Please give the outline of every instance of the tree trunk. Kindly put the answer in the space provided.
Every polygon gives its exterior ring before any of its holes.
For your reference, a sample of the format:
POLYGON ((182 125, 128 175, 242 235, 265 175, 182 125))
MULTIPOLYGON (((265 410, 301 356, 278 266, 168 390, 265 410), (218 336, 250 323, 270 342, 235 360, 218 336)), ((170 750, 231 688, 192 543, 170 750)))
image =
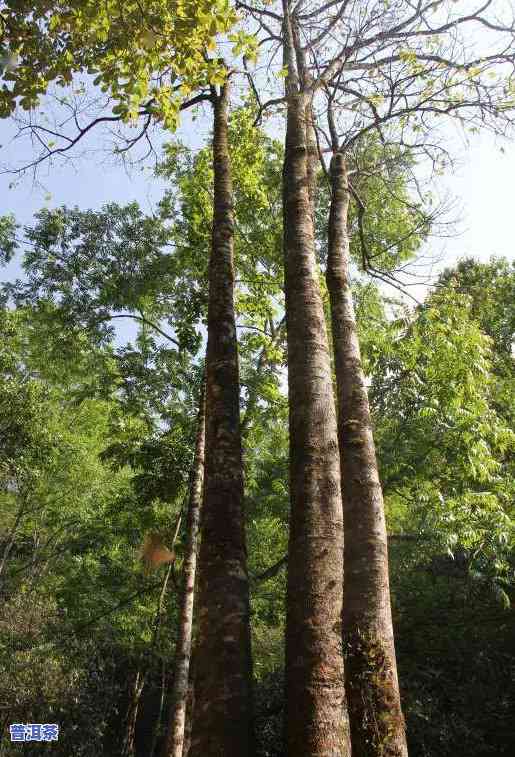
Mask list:
POLYGON ((195 698, 194 681, 195 653, 193 648, 192 654, 192 658, 190 666, 190 673, 188 687, 186 711, 186 717, 182 757, 189 757, 191 744, 191 740, 193 716, 194 704, 195 698))
POLYGON ((308 98, 305 112, 306 124, 307 165, 308 192, 309 194, 313 226, 315 222, 316 192, 317 190, 317 176, 319 165, 319 161, 313 112, 312 99, 308 98))
POLYGON ((203 489, 205 442, 205 395, 203 383, 199 404, 195 453, 191 479, 189 502, 186 527, 187 533, 186 554, 183 569, 183 587, 177 644, 175 654, 174 668, 167 733, 162 752, 162 757, 182 757, 185 725, 192 640, 193 614, 198 541, 200 515, 203 489))
POLYGON ((311 98, 301 90, 295 70, 293 35, 286 11, 284 54, 289 73, 286 81, 287 103, 287 126, 283 180, 285 284, 288 364, 290 454, 290 533, 288 553, 286 652, 286 742, 288 757, 346 757, 348 750, 344 713, 343 658, 341 644, 341 617, 343 561, 343 532, 336 416, 332 384, 331 366, 318 270, 315 257, 312 205, 312 167, 308 158, 313 145, 306 124, 311 98))
POLYGON ((407 757, 404 723, 400 703, 391 614, 388 569, 387 538, 382 494, 374 446, 366 383, 362 367, 349 276, 349 242, 347 229, 349 197, 348 181, 344 156, 338 152, 331 160, 332 193, 328 232, 328 259, 326 276, 330 299, 338 399, 338 425, 341 459, 345 546, 344 557, 344 596, 343 629, 347 696, 353 757, 407 757))
POLYGON ((128 706, 126 720, 126 728, 124 740, 121 751, 122 757, 133 757, 135 753, 135 740, 136 726, 141 696, 146 682, 146 676, 139 668, 136 673, 128 706))
POLYGON ((213 153, 214 175, 214 211, 212 245, 209 273, 208 339, 206 363, 206 447, 202 537, 199 557, 198 606, 198 632, 195 654, 195 702, 190 757, 241 757, 253 754, 249 590, 243 504, 243 474, 240 423, 238 358, 234 307, 233 222, 232 189, 228 143, 228 82, 218 95, 213 93, 214 121, 213 153))
POLYGON ((163 716, 166 690, 166 666, 164 658, 161 664, 161 681, 159 703, 158 711, 152 730, 152 740, 150 749, 148 753, 149 757, 154 757, 159 738, 163 716))

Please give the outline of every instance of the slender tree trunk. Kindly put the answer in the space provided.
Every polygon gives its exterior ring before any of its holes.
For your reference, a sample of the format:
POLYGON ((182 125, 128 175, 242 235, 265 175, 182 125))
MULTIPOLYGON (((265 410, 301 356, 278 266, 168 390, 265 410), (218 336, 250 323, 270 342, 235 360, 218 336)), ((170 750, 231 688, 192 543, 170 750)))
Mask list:
POLYGON ((341 460, 345 542, 343 631, 346 672, 346 687, 353 757, 407 757, 404 722, 401 710, 392 626, 388 570, 387 537, 382 494, 374 445, 366 384, 362 367, 349 276, 349 242, 347 229, 349 197, 348 181, 344 156, 338 152, 331 160, 332 194, 328 233, 327 285, 330 293, 331 311, 338 399, 338 422, 341 460))
POLYGON ((315 258, 311 187, 312 175, 309 158, 311 140, 308 134, 306 114, 311 103, 309 95, 303 92, 295 73, 293 37, 285 1, 285 63, 289 72, 286 83, 288 109, 283 182, 285 280, 288 363, 290 455, 290 533, 288 555, 287 619, 286 638, 286 742, 288 757, 346 757, 348 750, 344 713, 344 691, 341 628, 343 549, 342 511, 336 417, 331 374, 331 365, 318 270, 315 258))
POLYGON ((195 583, 200 515, 202 500, 204 472, 205 437, 205 392, 203 383, 199 404, 195 453, 191 479, 188 511, 186 527, 187 533, 186 554, 183 569, 183 587, 177 644, 175 654, 174 668, 167 733, 162 752, 162 757, 182 757, 191 655, 195 583))
POLYGON ((146 675, 138 668, 133 685, 127 712, 126 721, 126 730, 121 752, 122 757, 132 757, 135 753, 135 738, 136 726, 141 696, 146 682, 146 675))
POLYGON ((164 706, 166 690, 166 666, 164 658, 161 665, 161 680, 159 704, 158 712, 152 730, 152 737, 151 746, 149 752, 149 757, 154 757, 159 737, 159 734, 163 717, 164 706))
POLYGON ((198 606, 198 631, 195 654, 195 702, 190 757, 241 757, 253 754, 251 678, 252 674, 249 615, 249 589, 243 503, 243 474, 239 398, 239 375, 234 305, 233 222, 232 189, 228 143, 228 82, 219 95, 213 91, 214 125, 213 150, 214 180, 214 212, 212 246, 209 270, 208 339, 206 362, 206 444, 204 498, 202 520, 202 537, 199 558, 198 606))

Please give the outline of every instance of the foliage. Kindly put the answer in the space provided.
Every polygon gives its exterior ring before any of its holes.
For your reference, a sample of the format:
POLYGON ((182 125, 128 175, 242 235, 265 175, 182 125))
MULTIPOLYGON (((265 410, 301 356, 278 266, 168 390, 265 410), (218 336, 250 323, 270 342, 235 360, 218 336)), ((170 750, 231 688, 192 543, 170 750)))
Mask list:
MULTIPOLYGON (((27 313, 1 311, 1 369, 0 375, 2 432, 0 447, 0 487, 3 612, 0 624, 0 660, 3 671, 2 699, 9 701, 12 722, 72 722, 58 745, 63 754, 69 754, 76 730, 83 727, 87 734, 72 750, 80 755, 102 750, 109 723, 123 704, 126 684, 121 673, 128 665, 160 670, 162 659, 171 656, 170 637, 161 637, 156 647, 153 641, 158 583, 143 574, 139 559, 139 548, 146 530, 158 530, 169 540, 185 492, 185 468, 190 458, 190 417, 176 415, 176 424, 168 439, 182 440, 182 447, 158 444, 157 431, 149 439, 147 424, 127 416, 123 434, 117 402, 93 398, 71 399, 65 373, 57 383, 54 371, 32 370, 30 351, 24 353, 27 313), (133 448, 128 460, 119 459, 113 467, 113 449, 129 439, 133 448), (96 722, 95 728, 86 727, 90 719, 96 722), (172 447, 177 456, 168 455, 172 447)), ((169 624, 173 624, 177 607, 172 598, 167 610, 169 624)))
POLYGON ((64 87, 72 82, 74 75, 87 71, 95 83, 113 99, 112 113, 125 121, 135 120, 141 109, 163 121, 165 128, 175 128, 181 100, 200 86, 225 80, 225 75, 218 59, 206 60, 206 53, 216 48, 216 36, 229 31, 237 18, 228 0, 176 0, 172 3, 161 0, 128 1, 122 5, 115 0, 109 0, 100 5, 92 0, 61 0, 54 2, 43 0, 30 4, 7 0, 2 6, 0 13, 3 42, 1 53, 8 52, 13 61, 3 73, 4 84, 0 92, 0 116, 8 116, 18 102, 24 109, 34 108, 53 81, 64 87))
POLYGON ((515 354, 515 309, 513 305, 515 298, 515 265, 502 258, 494 258, 485 264, 468 258, 459 262, 455 269, 448 269, 440 276, 440 283, 448 286, 453 284, 457 291, 464 293, 470 297, 470 314, 480 326, 482 331, 492 339, 493 346, 492 359, 493 380, 495 385, 493 392, 494 401, 497 412, 505 418, 512 428, 515 426, 515 410, 513 400, 515 393, 515 373, 513 369, 513 362, 515 354))
POLYGON ((0 261, 7 262, 13 257, 17 247, 16 234, 17 226, 13 215, 6 215, 4 216, 0 216, 0 261))
MULTIPOLYGON (((416 165, 415 152, 392 145, 383 145, 378 136, 366 134, 357 143, 347 159, 352 182, 349 210, 349 230, 351 259, 359 269, 365 270, 371 265, 380 270, 393 271, 415 256, 422 243, 426 240, 440 211, 431 207, 428 196, 420 197, 417 186, 413 184, 412 177, 416 165)), ((327 254, 327 222, 330 200, 328 183, 325 177, 320 173, 316 213, 316 229, 321 261, 325 262, 327 254)))
POLYGON ((172 317, 177 273, 174 256, 169 254, 167 247, 170 241, 169 230, 157 220, 144 216, 135 202, 124 207, 109 203, 97 212, 62 207, 51 210, 45 209, 36 214, 36 225, 25 229, 27 245, 23 259, 23 267, 27 277, 5 288, 16 304, 36 303, 41 310, 48 301, 58 306, 68 320, 97 335, 98 342, 113 336, 112 314, 128 313, 140 318, 162 318, 165 313, 172 317))
POLYGON ((363 213, 361 219, 360 204, 356 202, 351 203, 349 218, 351 238, 351 256, 365 268, 371 264, 378 270, 394 270, 415 256, 422 243, 426 240, 437 215, 430 206, 428 197, 419 198, 410 183, 410 175, 414 168, 414 157, 410 151, 386 147, 369 137, 360 141, 354 161, 356 165, 350 164, 357 174, 353 181, 353 188, 363 204, 363 213))
MULTIPOLYGON (((505 610, 485 584, 474 580, 466 570, 440 572, 421 561, 419 543, 398 541, 390 549, 397 656, 402 687, 410 754, 416 757, 431 757, 436 754, 447 756, 467 756, 509 755, 511 751, 511 712, 514 702, 513 682, 510 674, 515 646, 513 610, 505 610)), ((452 568, 454 563, 449 559, 447 567, 452 568)))
POLYGON ((439 282, 448 286, 453 284, 457 291, 467 295, 471 298, 470 309, 472 318, 479 323, 483 332, 492 338, 496 355, 500 353, 512 355, 515 329, 515 312, 513 305, 515 294, 515 262, 510 264, 508 260, 494 257, 484 264, 471 258, 461 260, 454 269, 446 269, 440 277, 439 282))
POLYGON ((466 549, 470 567, 501 583, 496 586, 503 596, 502 584, 511 572, 508 557, 513 546, 512 513, 513 479, 506 467, 506 461, 514 452, 515 432, 495 410, 495 383, 492 372, 491 342, 471 317, 469 297, 452 288, 433 293, 407 325, 401 323, 388 351, 378 362, 378 369, 372 380, 372 398, 377 426, 377 439, 383 479, 393 529, 419 534, 447 549, 452 557, 456 548, 466 549))

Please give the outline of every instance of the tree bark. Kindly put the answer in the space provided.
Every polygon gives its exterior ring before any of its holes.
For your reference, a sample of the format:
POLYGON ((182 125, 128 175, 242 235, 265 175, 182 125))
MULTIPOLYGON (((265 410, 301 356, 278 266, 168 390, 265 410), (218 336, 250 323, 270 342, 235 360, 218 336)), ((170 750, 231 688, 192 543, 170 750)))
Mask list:
POLYGON ((305 114, 306 122, 307 169, 308 190, 310 201, 310 208, 312 216, 313 228, 315 223, 316 194, 317 190, 317 175, 319 164, 318 153, 312 103, 312 98, 307 98, 307 102, 305 114))
POLYGON ((190 669, 190 673, 188 687, 186 711, 186 719, 184 737, 183 750, 182 757, 189 757, 190 753, 192 729, 193 715, 195 696, 194 684, 195 652, 193 648, 190 669))
POLYGON ((350 284, 348 224, 349 190, 345 158, 341 153, 336 153, 331 160, 332 193, 328 231, 328 257, 326 277, 330 297, 338 402, 338 426, 341 460, 345 547, 344 556, 344 595, 343 628, 347 696, 353 757, 407 757, 404 721, 401 709, 394 644, 389 587, 387 537, 383 501, 374 444, 366 383, 362 366, 350 284))
POLYGON ((213 92, 214 124, 213 151, 214 181, 214 212, 212 246, 209 269, 208 339, 206 363, 206 440, 205 475, 201 546, 199 555, 198 632, 195 654, 195 702, 190 757, 241 757, 253 754, 249 590, 243 504, 243 476, 239 398, 239 374, 234 306, 233 221, 232 188, 228 142, 228 82, 219 93, 213 92))
POLYGON ((203 382, 199 403, 195 452, 190 487, 190 492, 186 527, 187 531, 186 552, 183 569, 183 587, 177 643, 176 647, 170 706, 167 733, 162 752, 162 757, 182 757, 183 750, 190 664, 192 644, 193 615, 199 527, 203 490, 205 443, 205 391, 203 382))
POLYGON ((343 532, 336 417, 329 350, 319 278, 315 255, 312 207, 312 168, 310 157, 312 142, 308 127, 311 99, 299 80, 295 64, 294 37, 285 0, 284 59, 286 67, 287 125, 283 179, 285 286, 288 364, 290 455, 290 532, 288 554, 287 616, 286 631, 286 743, 288 757, 345 757, 349 754, 344 713, 344 690, 341 624, 343 558, 343 532))

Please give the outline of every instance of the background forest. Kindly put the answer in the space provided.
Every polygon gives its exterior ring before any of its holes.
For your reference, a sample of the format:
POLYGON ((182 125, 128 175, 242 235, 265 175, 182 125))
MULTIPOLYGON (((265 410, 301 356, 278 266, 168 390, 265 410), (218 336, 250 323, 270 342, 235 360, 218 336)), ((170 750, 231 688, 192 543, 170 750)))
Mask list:
MULTIPOLYGON (((332 728, 322 729, 325 701, 343 699, 343 658, 353 757, 405 756, 403 713, 410 757, 501 757, 512 753, 515 661, 513 504, 515 500, 515 264, 498 256, 482 262, 467 256, 435 277, 420 303, 407 296, 405 282, 437 236, 448 232, 449 218, 419 177, 430 164, 429 184, 446 169, 447 154, 430 119, 449 115, 473 134, 483 127, 505 137, 512 125, 515 83, 502 66, 512 65, 515 23, 489 19, 490 1, 469 14, 432 2, 354 3, 236 3, 240 17, 228 2, 126 3, 122 23, 117 3, 62 2, 56 10, 44 0, 34 9, 13 1, 0 5, 2 77, 0 116, 12 116, 42 150, 19 174, 63 154, 90 130, 84 116, 119 123, 117 156, 140 146, 155 123, 165 134, 153 173, 166 187, 152 214, 137 204, 44 208, 25 226, 12 215, 0 215, 0 262, 22 273, 1 279, 0 302, 0 757, 20 753, 8 737, 11 723, 59 723, 59 741, 22 745, 27 756, 50 750, 64 757, 186 757, 191 739, 197 738, 195 756, 254 757, 233 745, 251 742, 244 720, 252 721, 258 757, 327 755, 314 737, 302 755, 294 750, 314 733, 334 746, 332 728), (386 517, 391 604, 402 706, 380 693, 391 667, 387 621, 375 641, 359 636, 361 623, 379 618, 371 585, 351 578, 360 560, 372 563, 381 551, 381 533, 343 573, 343 555, 359 551, 337 518, 353 527, 334 469, 353 462, 367 391, 386 517), (86 71, 100 99, 51 95, 79 130, 76 141, 31 116, 52 82, 65 89, 86 71), (212 136, 194 149, 173 136, 182 109, 212 106, 212 136), (473 18, 500 37, 499 50, 477 60, 454 30, 473 18), (319 417, 327 421, 333 457, 316 467, 307 453, 319 417), (183 608, 194 601, 192 664, 180 695, 178 665, 190 655, 183 608), (297 700, 301 722, 315 671, 327 688, 313 705, 313 724, 294 725, 297 700), (184 747, 172 754, 169 740, 182 695, 186 725, 184 747), (362 586, 371 595, 352 636, 345 624, 362 586), (193 570, 202 489, 204 433, 207 446, 198 582, 193 570), (343 397, 350 386, 357 398, 341 433, 343 397), (266 71, 249 72, 268 44, 272 48, 266 71), (238 662, 224 671, 225 651, 237 638, 238 662), (329 545, 317 563, 309 539, 322 536, 329 545), (353 299, 361 359, 352 354, 353 299), (355 639, 361 638, 367 670, 358 670, 355 639), (242 722, 227 737, 229 715, 241 708, 242 722), (234 70, 216 52, 230 41, 234 70), (332 30, 348 30, 343 52, 332 30), (251 655, 245 606, 249 591, 251 655), (244 491, 237 461, 241 440, 244 491), (246 87, 229 89, 238 75, 246 87), (229 34, 243 17, 248 26, 229 34)), ((351 754, 343 728, 336 723, 338 757, 351 754)), ((367 499, 365 475, 356 477, 359 503, 367 499)), ((376 594, 389 605, 388 582, 376 594)))
MULTIPOLYGON (((209 163, 205 151, 194 156, 175 144, 159 170, 171 180, 156 217, 145 216, 137 206, 107 206, 98 212, 70 209, 42 210, 31 227, 21 229, 5 219, 2 240, 4 259, 20 254, 25 277, 3 285, 1 356, 2 592, 2 723, 53 721, 63 723, 62 738, 53 748, 61 755, 125 754, 128 730, 135 728, 135 754, 149 755, 149 743, 158 748, 162 735, 177 624, 178 585, 185 533, 179 528, 172 580, 168 565, 148 573, 140 557, 145 532, 157 531, 170 546, 187 496, 193 451, 206 312, 206 271, 209 240, 209 163), (134 339, 122 344, 115 325, 122 317, 135 323, 134 339)), ((504 259, 482 263, 467 259, 444 273, 421 305, 412 307, 388 297, 356 271, 354 287, 363 357, 369 382, 388 523, 397 650, 411 755, 497 755, 510 753, 513 699, 513 547, 510 514, 514 496, 513 459, 514 432, 512 343, 515 318, 515 268, 504 259)), ((249 552, 259 755, 281 755, 285 575, 288 527, 287 420, 281 323, 280 146, 262 134, 257 152, 250 116, 242 110, 234 126, 236 205, 237 307, 241 358, 247 533, 249 552)), ((402 205, 390 205, 369 230, 371 241, 387 238, 406 222, 402 205)), ((411 238, 402 256, 416 256, 417 240, 411 238)), ((381 209, 380 183, 370 189, 381 209)), ((17 753, 3 738, 2 754, 17 753)))

